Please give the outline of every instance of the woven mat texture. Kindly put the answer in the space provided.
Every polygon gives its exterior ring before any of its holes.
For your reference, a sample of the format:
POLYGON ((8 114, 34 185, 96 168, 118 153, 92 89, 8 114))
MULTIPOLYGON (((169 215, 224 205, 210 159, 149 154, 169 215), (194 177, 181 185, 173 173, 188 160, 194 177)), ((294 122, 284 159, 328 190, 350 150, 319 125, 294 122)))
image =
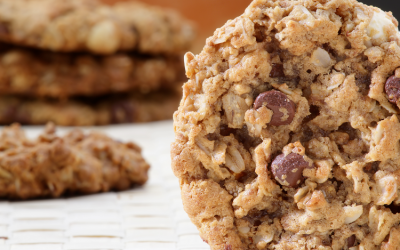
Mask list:
MULTIPOLYGON (((109 193, 71 198, 22 202, 14 202, 0 201, 0 250, 137 250, 204 250, 210 248, 199 237, 196 227, 192 225, 182 206, 178 181, 173 174, 170 167, 170 145, 174 138, 172 121, 138 125, 131 125, 90 128, 90 130, 99 130, 118 140, 125 141, 134 141, 142 147, 144 156, 151 165, 149 181, 144 187, 123 192, 115 193, 109 193)), ((41 132, 44 127, 25 127, 28 136, 33 138, 41 132)), ((69 128, 59 128, 59 134, 65 133, 69 128)))

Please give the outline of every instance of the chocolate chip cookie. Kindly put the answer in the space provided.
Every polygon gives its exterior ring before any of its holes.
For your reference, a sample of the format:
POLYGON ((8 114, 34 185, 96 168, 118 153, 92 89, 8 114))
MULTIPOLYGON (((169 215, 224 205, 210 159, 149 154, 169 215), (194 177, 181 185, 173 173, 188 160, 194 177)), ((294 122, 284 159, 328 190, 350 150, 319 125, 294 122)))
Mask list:
POLYGON ((13 95, 43 97, 50 97, 60 99, 76 96, 94 96, 131 91, 146 93, 150 91, 175 88, 184 75, 183 61, 177 56, 164 57, 160 56, 147 56, 129 53, 118 53, 106 56, 96 56, 85 53, 59 53, 18 47, 0 44, 0 94, 5 95, 13 95))
POLYGON ((400 37, 398 23, 392 15, 374 7, 365 5, 354 0, 254 0, 241 16, 229 21, 209 38, 202 52, 198 56, 188 52, 185 57, 186 74, 191 79, 183 86, 183 97, 179 109, 174 115, 175 140, 171 150, 173 171, 180 180, 184 208, 200 232, 201 237, 214 249, 228 250, 239 249, 273 249, 277 250, 298 249, 386 249, 399 249, 400 221, 400 37))
POLYGON ((103 134, 93 132, 87 134, 77 129, 62 137, 56 136, 54 124, 48 124, 43 134, 35 140, 30 140, 25 137, 24 132, 19 125, 15 124, 4 129, 0 135, 0 197, 11 199, 28 199, 33 198, 56 197, 66 194, 84 194, 109 191, 110 190, 124 190, 136 185, 142 185, 147 181, 149 166, 141 155, 141 150, 135 143, 120 143, 103 134))
POLYGON ((137 2, 131 1, 121 2, 111 6, 105 5, 101 1, 93 0, 82 1, 78 0, 61 1, 57 0, 0 0, 0 41, 56 51, 86 51, 99 54, 111 54, 121 50, 134 50, 142 53, 159 54, 175 54, 184 52, 190 47, 194 37, 194 30, 192 24, 174 11, 150 6, 137 2))
POLYGON ((147 94, 131 93, 95 97, 75 98, 64 100, 32 98, 13 96, 4 96, 0 97, 0 124, 10 124, 16 122, 28 125, 32 125, 45 124, 50 121, 58 125, 67 126, 83 126, 104 125, 124 123, 137 123, 171 119, 178 106, 181 96, 179 91, 167 90, 169 91, 152 92, 147 94))

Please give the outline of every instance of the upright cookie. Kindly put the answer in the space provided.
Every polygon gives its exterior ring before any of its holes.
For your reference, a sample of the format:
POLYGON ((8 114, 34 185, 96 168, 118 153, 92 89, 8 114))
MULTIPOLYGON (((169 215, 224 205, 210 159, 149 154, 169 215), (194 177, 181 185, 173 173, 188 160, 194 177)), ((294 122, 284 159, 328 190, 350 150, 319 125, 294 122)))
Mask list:
POLYGON ((187 76, 191 79, 183 87, 184 94, 179 109, 174 116, 175 141, 172 145, 172 167, 176 176, 180 179, 184 208, 200 232, 201 237, 214 249, 228 250, 239 249, 273 249, 277 250, 298 249, 398 249, 400 230, 400 125, 399 120, 400 94, 400 38, 397 22, 391 14, 353 0, 254 0, 242 16, 228 22, 215 32, 199 55, 185 54, 187 76))
POLYGON ((181 53, 189 49, 194 38, 194 31, 191 24, 177 13, 171 10, 154 7, 137 2, 129 1, 119 3, 113 6, 106 5, 96 0, 71 0, 67 1, 51 0, 0 0, 0 41, 56 51, 87 51, 99 54, 112 54, 119 50, 134 50, 142 53, 157 54, 172 54, 181 53))
POLYGON ((21 199, 51 197, 58 197, 64 194, 83 194, 99 192, 105 192, 111 190, 124 190, 136 185, 143 185, 147 180, 149 166, 141 155, 141 150, 135 143, 124 143, 118 142, 100 133, 92 133, 86 134, 79 130, 74 130, 62 137, 56 136, 54 125, 48 124, 43 134, 39 136, 37 140, 30 140, 25 137, 24 132, 19 125, 15 124, 4 129, 0 135, 0 198, 21 199))
POLYGON ((60 99, 76 96, 94 96, 131 91, 146 93, 150 91, 175 88, 184 75, 183 61, 178 56, 160 57, 121 53, 104 56, 96 56, 85 53, 56 53, 48 51, 21 48, 0 44, 0 94, 5 95, 13 95, 41 97, 50 97, 60 99))

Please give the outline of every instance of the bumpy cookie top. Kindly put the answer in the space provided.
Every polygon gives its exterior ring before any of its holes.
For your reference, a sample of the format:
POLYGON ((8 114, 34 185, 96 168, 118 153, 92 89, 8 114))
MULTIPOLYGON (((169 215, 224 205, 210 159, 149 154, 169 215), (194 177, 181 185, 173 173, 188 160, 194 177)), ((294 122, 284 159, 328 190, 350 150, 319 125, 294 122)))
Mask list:
POLYGON ((71 0, 67 1, 51 0, 0 0, 0 37, 1 41, 56 51, 87 51, 100 54, 110 54, 120 50, 136 50, 143 53, 180 53, 189 49, 194 38, 194 31, 189 21, 185 20, 177 13, 170 10, 154 7, 133 1, 121 2, 111 7, 103 4, 96 0, 71 0))
POLYGON ((43 133, 35 140, 31 140, 26 137, 24 132, 17 123, 3 129, 0 134, 0 198, 27 199, 49 197, 58 197, 65 194, 84 194, 114 190, 125 190, 135 185, 142 185, 146 183, 150 166, 141 155, 141 148, 133 143, 121 143, 103 134, 97 132, 87 133, 77 129, 73 130, 64 136, 57 136, 55 125, 49 123, 43 133))
POLYGON ((398 119, 400 103, 400 38, 397 22, 391 14, 353 0, 254 0, 242 16, 228 22, 215 32, 199 55, 185 54, 186 75, 191 79, 183 86, 184 95, 179 108, 174 117, 175 141, 172 145, 172 169, 180 179, 185 210, 199 229, 202 237, 214 249, 396 249, 400 244, 400 192, 400 124, 398 119))

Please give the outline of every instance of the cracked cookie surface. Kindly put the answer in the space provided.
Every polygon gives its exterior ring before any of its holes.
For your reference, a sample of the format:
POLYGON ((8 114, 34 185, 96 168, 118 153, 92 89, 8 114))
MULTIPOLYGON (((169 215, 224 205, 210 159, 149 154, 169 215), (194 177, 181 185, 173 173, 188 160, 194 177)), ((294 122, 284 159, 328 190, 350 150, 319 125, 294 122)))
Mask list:
POLYGON ((96 0, 83 1, 79 0, 62 1, 56 0, 0 0, 0 41, 61 52, 86 51, 97 54, 111 54, 121 50, 131 50, 153 54, 179 54, 189 49, 194 38, 194 30, 191 23, 172 10, 151 6, 134 1, 121 2, 111 6, 106 5, 96 0))
POLYGON ((105 135, 97 132, 85 133, 78 129, 73 130, 64 136, 57 136, 54 124, 48 124, 44 132, 35 140, 27 139, 19 124, 14 124, 9 127, 4 128, 0 135, 0 197, 11 199, 26 199, 50 197, 58 197, 65 194, 86 194, 116 190, 125 190, 135 185, 142 185, 147 181, 149 166, 142 156, 140 147, 133 143, 123 143, 116 141, 105 135))
POLYGON ((254 0, 241 16, 229 21, 209 38, 202 52, 198 56, 188 52, 185 57, 186 74, 191 79, 183 86, 183 97, 174 118, 175 141, 171 149, 173 171, 180 180, 184 208, 200 232, 201 237, 214 249, 332 249, 336 250, 347 249, 399 249, 400 219, 400 122, 400 36, 397 22, 391 14, 353 0, 274 0, 254 0))

